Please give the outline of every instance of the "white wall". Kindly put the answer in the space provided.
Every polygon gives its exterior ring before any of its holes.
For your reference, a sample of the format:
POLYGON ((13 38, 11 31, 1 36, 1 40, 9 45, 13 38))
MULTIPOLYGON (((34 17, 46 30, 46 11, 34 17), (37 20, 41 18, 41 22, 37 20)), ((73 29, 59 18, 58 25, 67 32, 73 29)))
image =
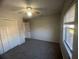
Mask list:
POLYGON ((52 16, 43 16, 36 18, 30 20, 31 26, 31 35, 33 39, 44 40, 44 41, 55 42, 59 42, 59 24, 60 18, 59 20, 59 15, 54 15, 52 16))
MULTIPOLYGON (((1 39, 0 41, 0 54, 4 53, 3 52, 3 47, 1 39)), ((1 37, 0 36, 0 38, 1 38, 1 37)))

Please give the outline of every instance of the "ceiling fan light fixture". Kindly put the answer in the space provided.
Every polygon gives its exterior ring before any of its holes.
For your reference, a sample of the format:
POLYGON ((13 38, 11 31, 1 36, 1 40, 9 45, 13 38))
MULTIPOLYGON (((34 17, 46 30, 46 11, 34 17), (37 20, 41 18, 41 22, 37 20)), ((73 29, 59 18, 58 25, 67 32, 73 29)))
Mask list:
POLYGON ((32 8, 31 7, 27 7, 27 10, 32 10, 32 8))
POLYGON ((32 17, 32 12, 28 11, 30 12, 27 12, 27 16, 30 17, 32 17))
POLYGON ((28 17, 32 17, 32 8, 31 7, 27 7, 27 15, 28 17))

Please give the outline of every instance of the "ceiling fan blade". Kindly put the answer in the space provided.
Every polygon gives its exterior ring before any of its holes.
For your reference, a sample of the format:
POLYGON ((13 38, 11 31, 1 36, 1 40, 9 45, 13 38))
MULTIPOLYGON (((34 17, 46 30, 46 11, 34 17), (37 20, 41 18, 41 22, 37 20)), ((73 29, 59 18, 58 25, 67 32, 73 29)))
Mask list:
POLYGON ((13 8, 9 8, 13 11, 16 11, 26 9, 23 7, 15 7, 13 8))
POLYGON ((25 9, 27 7, 22 6, 24 7, 14 6, 10 5, 8 6, 4 6, 4 8, 14 11, 25 9))
POLYGON ((41 10, 43 11, 48 10, 55 10, 57 9, 49 8, 41 8, 37 7, 39 8, 33 8, 33 9, 42 11, 41 10))
POLYGON ((45 10, 47 8, 34 8, 32 9, 39 10, 45 10))

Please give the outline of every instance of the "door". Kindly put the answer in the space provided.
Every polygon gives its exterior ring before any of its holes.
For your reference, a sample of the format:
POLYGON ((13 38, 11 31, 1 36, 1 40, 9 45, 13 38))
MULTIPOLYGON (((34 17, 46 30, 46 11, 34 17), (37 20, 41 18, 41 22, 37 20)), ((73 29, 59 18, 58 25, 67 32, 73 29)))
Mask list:
MULTIPOLYGON (((0 54, 2 54, 3 53, 3 44, 2 44, 2 40, 1 40, 1 28, 0 28, 0 54)), ((0 24, 1 25, 1 24, 0 24)), ((1 27, 1 26, 0 26, 1 27)))
POLYGON ((7 29, 7 35, 8 39, 7 39, 9 43, 9 47, 10 49, 16 47, 18 44, 19 46, 19 36, 17 24, 17 21, 13 20, 9 20, 11 21, 6 21, 7 29))
POLYGON ((24 23, 25 27, 25 38, 31 38, 30 27, 30 26, 29 22, 25 22, 27 23, 24 23))
POLYGON ((7 28, 5 27, 7 27, 5 22, 4 21, 0 21, 0 26, 1 34, 0 32, 1 36, 1 41, 3 42, 1 42, 3 46, 4 51, 2 52, 5 52, 9 50, 9 46, 7 38, 7 28))
POLYGON ((0 45, 1 49, 0 47, 0 53, 6 52, 11 49, 18 45, 19 45, 19 36, 17 24, 17 21, 13 20, 8 20, 4 21, 0 21, 0 35, 1 33, 0 45))

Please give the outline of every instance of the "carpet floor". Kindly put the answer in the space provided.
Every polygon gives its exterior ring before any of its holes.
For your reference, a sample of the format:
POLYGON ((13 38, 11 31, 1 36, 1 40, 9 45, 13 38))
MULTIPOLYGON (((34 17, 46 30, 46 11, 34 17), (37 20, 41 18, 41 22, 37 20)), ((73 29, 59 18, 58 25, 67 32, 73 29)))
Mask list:
POLYGON ((4 54, 2 55, 3 59, 62 59, 62 53, 61 55, 60 47, 58 43, 54 43, 43 41, 32 39, 26 39, 26 42, 25 43, 21 45, 16 47, 17 48, 12 49, 4 54))

